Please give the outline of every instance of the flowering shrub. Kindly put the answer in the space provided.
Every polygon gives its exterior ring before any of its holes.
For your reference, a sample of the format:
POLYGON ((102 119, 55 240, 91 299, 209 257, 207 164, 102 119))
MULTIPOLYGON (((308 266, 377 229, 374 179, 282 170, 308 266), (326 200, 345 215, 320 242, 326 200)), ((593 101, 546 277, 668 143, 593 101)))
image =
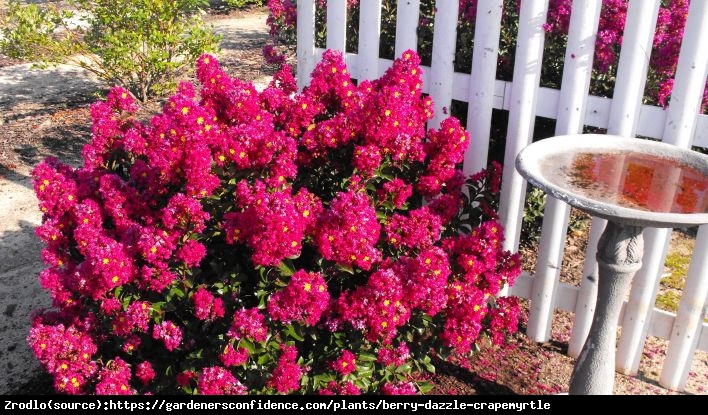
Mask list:
POLYGON ((284 68, 263 92, 223 72, 214 58, 206 54, 196 62, 200 91, 185 82, 147 125, 134 119, 137 107, 126 90, 115 87, 104 101, 92 105, 93 139, 83 150, 84 165, 75 169, 48 158, 33 171, 34 185, 44 217, 37 233, 46 245, 42 256, 49 267, 40 274, 40 282, 51 294, 55 310, 38 312, 27 340, 41 363, 53 377, 56 390, 68 393, 289 393, 356 394, 365 392, 412 393, 428 391, 425 372, 435 371, 430 359, 466 355, 482 335, 498 343, 517 328, 518 303, 514 297, 495 298, 502 284, 512 284, 520 271, 519 257, 502 250, 503 233, 494 211, 500 178, 497 164, 468 178, 457 169, 470 138, 455 118, 444 120, 439 130, 425 131, 432 114, 431 100, 422 96, 419 57, 409 50, 380 79, 354 85, 340 54, 328 51, 313 73, 311 86, 298 94, 289 68, 284 68))
MULTIPOLYGON (((668 0, 661 3, 654 39, 645 97, 648 103, 667 106, 671 92, 690 0, 668 0)), ((602 96, 611 96, 618 55, 622 43, 628 0, 603 0, 595 48, 592 94, 602 96)), ((544 27, 546 34, 542 80, 544 86, 560 89, 565 49, 573 0, 549 0, 547 21, 544 27)), ((267 4, 270 12, 268 22, 273 42, 263 51, 271 63, 284 63, 284 56, 277 53, 275 45, 294 45, 296 40, 296 2, 292 0, 269 0, 267 4)), ((504 0, 499 52, 498 75, 499 79, 512 80, 520 0, 504 0)), ((459 2, 459 17, 455 69, 460 72, 470 72, 477 4, 477 0, 464 0, 459 2)), ((421 1, 418 35, 418 47, 421 55, 429 60, 432 53, 432 42, 435 1, 421 1)), ((392 54, 396 22, 395 17, 396 2, 386 0, 382 2, 383 9, 381 27, 382 42, 380 47, 382 58, 392 54)), ((347 50, 356 49, 358 26, 358 1, 348 1, 349 24, 347 50)), ((317 0, 317 19, 321 21, 325 19, 326 0, 317 0)), ((708 86, 707 82, 702 105, 703 114, 708 110, 708 86)), ((317 30, 316 35, 320 43, 327 32, 317 30)))

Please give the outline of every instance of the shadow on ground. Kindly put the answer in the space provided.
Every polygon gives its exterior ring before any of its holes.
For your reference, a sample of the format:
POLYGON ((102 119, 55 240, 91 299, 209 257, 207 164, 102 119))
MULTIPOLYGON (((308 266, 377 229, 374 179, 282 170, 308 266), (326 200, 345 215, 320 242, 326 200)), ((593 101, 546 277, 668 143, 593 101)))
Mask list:
POLYGON ((96 100, 102 90, 101 84, 92 77, 85 71, 75 66, 63 65, 47 70, 31 69, 31 63, 0 68, 0 82, 3 86, 0 90, 0 114, 8 112, 12 115, 2 121, 7 122, 28 117, 52 113, 61 108, 69 109, 85 105, 96 100))
POLYGON ((0 347, 0 370, 3 374, 0 378, 0 393, 8 393, 27 380, 27 375, 38 371, 38 364, 26 343, 30 322, 30 317, 35 310, 50 305, 50 299, 40 286, 37 277, 40 271, 44 268, 40 254, 43 245, 35 235, 35 224, 21 219, 14 229, 5 231, 0 236, 0 300, 2 317, 0 317, 0 347))
POLYGON ((23 173, 16 171, 10 168, 12 166, 7 166, 1 163, 0 164, 0 180, 6 180, 23 186, 30 190, 32 189, 31 182, 31 178, 23 173))
POLYGON ((31 179, 29 175, 35 166, 49 156, 53 156, 75 167, 81 165, 81 156, 83 147, 91 139, 90 110, 85 106, 77 109, 61 110, 49 115, 29 117, 17 122, 10 123, 4 126, 7 133, 4 138, 0 137, 0 178, 26 187, 31 190, 31 179))
POLYGON ((474 373, 459 366, 442 360, 436 359, 434 363, 437 370, 438 374, 450 376, 460 382, 460 384, 473 388, 475 390, 451 390, 444 391, 447 393, 454 392, 464 394, 491 395, 514 395, 518 394, 508 387, 492 381, 483 378, 474 373))

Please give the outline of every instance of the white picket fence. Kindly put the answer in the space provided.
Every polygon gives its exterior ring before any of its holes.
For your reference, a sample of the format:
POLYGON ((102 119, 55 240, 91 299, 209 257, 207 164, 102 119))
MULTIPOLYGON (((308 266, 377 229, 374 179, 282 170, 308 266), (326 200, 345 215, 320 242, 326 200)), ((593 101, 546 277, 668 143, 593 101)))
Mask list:
MULTIPOLYGON (((536 115, 556 119, 556 135, 581 133, 584 125, 606 128, 609 134, 652 137, 682 147, 699 146, 708 148, 708 116, 698 114, 708 66, 708 0, 692 0, 681 50, 670 107, 666 109, 641 104, 660 0, 630 0, 613 99, 589 96, 588 91, 601 4, 601 0, 574 0, 561 90, 539 87, 548 0, 525 0, 521 2, 513 83, 495 79, 503 0, 479 0, 471 74, 455 73, 453 68, 458 14, 458 1, 436 1, 431 67, 424 67, 424 91, 434 98, 436 115, 430 126, 437 127, 452 99, 469 102, 467 129, 471 131, 473 150, 466 153, 464 172, 472 173, 486 166, 493 108, 509 110, 500 212, 507 235, 505 249, 517 251, 527 182, 514 170, 514 160, 519 151, 531 142, 536 115)), ((659 383, 668 388, 683 390, 696 348, 708 352, 708 324, 703 322, 708 291, 708 227, 700 226, 684 292, 677 315, 658 310, 654 306, 671 230, 646 229, 643 267, 635 278, 620 320, 622 331, 618 346, 616 367, 619 372, 636 375, 646 336, 654 336, 670 340, 659 383)), ((583 278, 581 288, 558 283, 570 208, 564 203, 549 198, 546 206, 535 275, 523 275, 512 289, 512 294, 532 300, 527 335, 538 342, 549 340, 554 309, 560 309, 576 313, 568 354, 577 357, 589 330, 597 291, 597 267, 594 248, 605 225, 603 220, 593 219, 583 275, 593 278, 583 278)), ((381 0, 361 0, 358 54, 346 54, 346 60, 353 77, 361 80, 379 77, 393 62, 379 58, 381 0)), ((309 82, 309 75, 324 50, 315 47, 315 0, 298 0, 297 5, 297 79, 301 88, 309 82)), ((396 57, 407 49, 416 49, 420 0, 397 1, 396 57)), ((328 0, 327 5, 327 48, 344 50, 346 38, 346 0, 328 0)))

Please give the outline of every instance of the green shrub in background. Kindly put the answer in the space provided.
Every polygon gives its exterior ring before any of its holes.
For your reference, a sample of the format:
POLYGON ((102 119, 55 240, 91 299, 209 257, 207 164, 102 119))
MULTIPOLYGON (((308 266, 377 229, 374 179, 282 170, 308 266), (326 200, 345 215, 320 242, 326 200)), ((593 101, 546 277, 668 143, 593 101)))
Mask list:
POLYGON ((546 193, 536 187, 530 186, 526 194, 526 202, 522 222, 521 237, 520 244, 531 244, 539 238, 541 233, 546 197, 546 193))
MULTIPOLYGON (((545 204, 547 200, 547 194, 542 190, 529 185, 526 195, 526 200, 520 237, 520 245, 532 246, 540 239, 544 214, 545 204)), ((570 235, 587 232, 589 224, 589 215, 573 209, 569 218, 567 234, 570 235)))
POLYGON ((264 2, 261 0, 224 0, 224 2, 229 9, 239 9, 250 6, 262 6, 264 2))
POLYGON ((107 84, 121 84, 143 102, 155 97, 164 95, 174 89, 176 77, 192 64, 201 53, 216 50, 219 39, 201 20, 202 9, 209 5, 207 0, 69 0, 67 9, 60 9, 54 5, 39 6, 12 0, 8 4, 7 14, 2 25, 0 40, 0 52, 12 57, 36 61, 41 68, 61 63, 70 63, 81 67, 96 75, 107 84))

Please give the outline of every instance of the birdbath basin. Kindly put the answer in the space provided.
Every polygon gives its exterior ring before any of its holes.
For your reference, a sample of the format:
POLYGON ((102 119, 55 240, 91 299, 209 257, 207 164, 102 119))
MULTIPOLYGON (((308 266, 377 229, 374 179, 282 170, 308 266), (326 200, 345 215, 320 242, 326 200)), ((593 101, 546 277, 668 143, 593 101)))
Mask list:
POLYGON ((613 389, 617 323, 621 308, 633 276, 640 267, 643 251, 642 231, 644 227, 675 227, 708 223, 708 156, 659 142, 609 135, 584 134, 552 137, 529 145, 520 152, 516 160, 516 168, 523 177, 552 196, 592 215, 606 219, 608 223, 598 243, 597 256, 599 268, 597 306, 589 334, 575 365, 571 379, 570 394, 611 394, 613 389))

